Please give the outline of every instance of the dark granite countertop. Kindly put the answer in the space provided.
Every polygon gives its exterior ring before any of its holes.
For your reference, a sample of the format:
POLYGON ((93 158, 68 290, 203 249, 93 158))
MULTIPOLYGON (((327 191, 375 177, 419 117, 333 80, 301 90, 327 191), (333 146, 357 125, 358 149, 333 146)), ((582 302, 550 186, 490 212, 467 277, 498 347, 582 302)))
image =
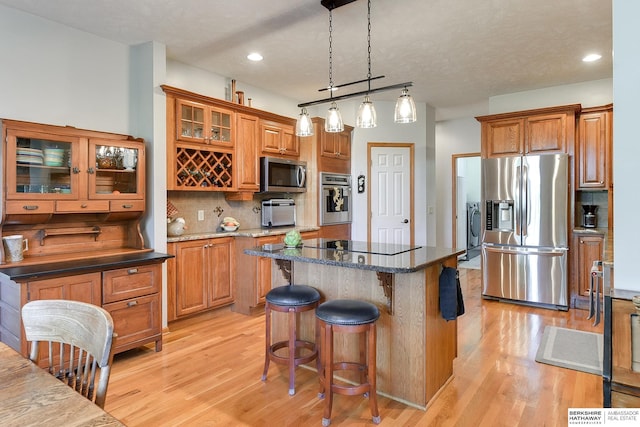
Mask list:
POLYGON ((2 268, 0 270, 0 278, 16 281, 32 280, 42 278, 85 273, 110 269, 125 268, 131 266, 149 264, 161 262, 174 256, 148 250, 150 251, 141 251, 105 256, 97 258, 91 258, 61 261, 26 265, 18 265, 2 268))
POLYGON ((280 244, 276 245, 265 245, 244 250, 244 254, 293 261, 303 262, 391 273, 409 273, 418 271, 436 263, 442 262, 447 258, 464 253, 464 249, 457 249, 425 246, 403 247, 381 248, 378 244, 355 241, 341 241, 346 250, 326 248, 325 239, 311 239, 303 241, 303 247, 287 248, 280 244))

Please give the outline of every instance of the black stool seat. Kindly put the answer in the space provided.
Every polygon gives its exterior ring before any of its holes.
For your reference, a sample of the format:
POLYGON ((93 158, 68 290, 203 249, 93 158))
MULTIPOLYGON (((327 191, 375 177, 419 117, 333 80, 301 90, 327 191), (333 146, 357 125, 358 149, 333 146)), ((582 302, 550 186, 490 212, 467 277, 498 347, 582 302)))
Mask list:
POLYGON ((364 301, 344 299, 326 301, 316 309, 316 317, 327 323, 338 325, 360 325, 374 322, 379 318, 380 314, 379 309, 373 304, 364 301))
POLYGON ((365 301, 345 299, 336 299, 322 303, 316 309, 316 327, 320 334, 320 349, 318 357, 320 362, 319 373, 320 388, 319 397, 325 399, 325 404, 322 421, 323 427, 330 426, 334 393, 353 396, 361 394, 368 397, 373 423, 378 424, 381 420, 377 406, 376 377, 376 321, 380 316, 380 312, 376 305, 365 301), (345 334, 360 334, 360 342, 358 360, 354 361, 353 352, 342 354, 341 361, 334 361, 334 333, 345 334), (334 371, 350 371, 360 377, 359 382, 345 384, 344 378, 334 382, 334 371))
POLYGON ((320 301, 320 294, 315 288, 304 285, 286 285, 274 288, 267 293, 265 297, 268 303, 283 306, 295 306, 311 304, 320 301))
MULTIPOLYGON (((265 362, 262 380, 266 382, 270 361, 289 366, 289 395, 295 395, 295 367, 312 361, 318 357, 318 347, 316 343, 299 338, 297 330, 297 318, 302 313, 313 310, 317 307, 321 296, 317 289, 304 285, 285 285, 271 289, 265 296, 265 321, 266 331, 265 362), (287 313, 288 321, 288 335, 287 339, 271 343, 271 311, 287 313), (281 349, 287 349, 286 353, 281 349)), ((319 359, 317 365, 319 370, 319 359)))

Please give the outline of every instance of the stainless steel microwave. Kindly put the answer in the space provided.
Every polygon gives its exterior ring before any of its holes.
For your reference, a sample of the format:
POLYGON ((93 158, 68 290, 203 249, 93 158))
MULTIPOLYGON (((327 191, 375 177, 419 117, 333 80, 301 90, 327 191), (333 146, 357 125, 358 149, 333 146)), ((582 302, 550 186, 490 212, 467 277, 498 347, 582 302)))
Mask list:
POLYGON ((299 193, 306 191, 306 162, 296 160, 271 157, 262 157, 260 164, 260 192, 299 193))

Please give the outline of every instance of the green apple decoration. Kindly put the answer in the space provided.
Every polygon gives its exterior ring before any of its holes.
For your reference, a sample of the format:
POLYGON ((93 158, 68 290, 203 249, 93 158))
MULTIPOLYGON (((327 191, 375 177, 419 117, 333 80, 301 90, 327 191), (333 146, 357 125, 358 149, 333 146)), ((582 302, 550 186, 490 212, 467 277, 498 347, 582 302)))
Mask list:
POLYGON ((287 232, 285 236, 284 241, 285 245, 289 247, 296 247, 301 246, 302 242, 302 240, 301 236, 299 232, 295 230, 290 230, 292 231, 287 232))

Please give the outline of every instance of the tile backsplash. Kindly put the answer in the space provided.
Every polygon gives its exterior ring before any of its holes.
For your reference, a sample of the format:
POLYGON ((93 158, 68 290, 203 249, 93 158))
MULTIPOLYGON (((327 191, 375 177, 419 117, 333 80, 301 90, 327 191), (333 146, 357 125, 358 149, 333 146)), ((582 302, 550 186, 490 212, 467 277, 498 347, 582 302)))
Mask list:
POLYGON ((597 205, 598 207, 596 214, 597 216, 597 228, 608 228, 608 191, 576 191, 575 219, 575 224, 578 228, 583 226, 583 212, 582 205, 597 205))
POLYGON ((260 200, 248 201, 230 201, 226 200, 223 193, 185 192, 169 191, 167 195, 168 200, 177 208, 178 213, 172 217, 181 217, 185 219, 187 227, 187 233, 204 233, 221 231, 219 227, 223 218, 228 216, 233 217, 240 223, 240 227, 244 229, 255 228, 260 228, 261 217, 260 206, 260 200), (204 211, 204 221, 198 221, 198 210, 204 211))

